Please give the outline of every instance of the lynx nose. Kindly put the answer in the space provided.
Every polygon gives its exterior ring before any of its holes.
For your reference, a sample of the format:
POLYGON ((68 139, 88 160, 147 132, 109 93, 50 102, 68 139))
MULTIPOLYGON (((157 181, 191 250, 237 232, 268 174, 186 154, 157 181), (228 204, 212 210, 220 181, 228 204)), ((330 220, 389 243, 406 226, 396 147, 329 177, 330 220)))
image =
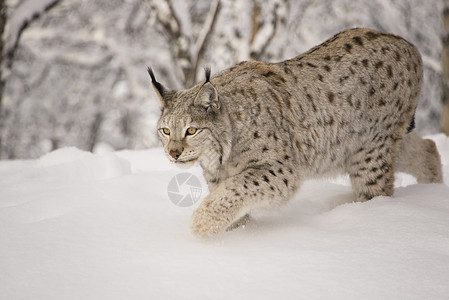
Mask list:
POLYGON ((170 156, 176 160, 178 159, 182 152, 183 151, 175 150, 170 150, 169 153, 170 156))

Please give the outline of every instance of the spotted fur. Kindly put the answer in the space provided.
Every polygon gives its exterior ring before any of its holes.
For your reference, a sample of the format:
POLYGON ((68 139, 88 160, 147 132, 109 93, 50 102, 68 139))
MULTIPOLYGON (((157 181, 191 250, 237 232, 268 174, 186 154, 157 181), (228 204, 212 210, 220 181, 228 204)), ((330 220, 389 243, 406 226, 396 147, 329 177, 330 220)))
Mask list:
POLYGON ((190 165, 196 161, 201 164, 211 192, 193 214, 192 229, 195 234, 202 237, 212 236, 241 224, 248 219, 248 215, 253 208, 281 205, 291 198, 305 179, 348 172, 358 201, 365 201, 379 195, 392 196, 395 169, 410 173, 418 178, 418 182, 442 182, 440 158, 434 143, 421 138, 412 131, 413 119, 422 85, 422 61, 419 53, 413 45, 399 37, 366 29, 354 29, 339 33, 322 44, 297 57, 278 63, 242 62, 213 76, 206 72, 206 81, 186 90, 172 91, 157 82, 153 73, 149 70, 155 90, 161 102, 162 114, 158 124, 160 138, 170 159, 180 165, 190 165), (193 136, 185 132, 191 127, 197 129, 193 136), (169 128, 170 135, 164 134, 162 128, 169 128))

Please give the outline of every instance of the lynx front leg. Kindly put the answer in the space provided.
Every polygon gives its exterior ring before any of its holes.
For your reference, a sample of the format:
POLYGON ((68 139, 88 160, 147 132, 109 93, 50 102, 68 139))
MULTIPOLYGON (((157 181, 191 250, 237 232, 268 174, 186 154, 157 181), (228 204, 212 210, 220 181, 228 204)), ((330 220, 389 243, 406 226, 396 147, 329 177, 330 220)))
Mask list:
POLYGON ((195 235, 204 238, 216 235, 228 229, 232 230, 238 226, 240 220, 245 220, 246 216, 251 209, 259 207, 263 207, 282 204, 291 196, 294 184, 289 182, 283 175, 274 170, 249 169, 246 171, 228 179, 222 183, 209 195, 205 198, 192 217, 192 230, 195 235))

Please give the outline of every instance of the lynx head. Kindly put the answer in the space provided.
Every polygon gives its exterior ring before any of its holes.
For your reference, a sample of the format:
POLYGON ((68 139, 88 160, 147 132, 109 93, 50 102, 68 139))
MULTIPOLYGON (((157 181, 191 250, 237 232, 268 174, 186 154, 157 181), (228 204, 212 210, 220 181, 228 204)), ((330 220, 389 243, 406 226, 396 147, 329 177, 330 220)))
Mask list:
POLYGON ((210 154, 212 149, 216 148, 218 139, 220 134, 218 122, 220 122, 220 105, 219 96, 216 88, 210 81, 210 69, 206 69, 206 81, 191 88, 186 90, 175 91, 168 89, 158 82, 156 80, 151 68, 148 68, 148 72, 151 78, 153 87, 160 101, 162 114, 158 122, 158 134, 160 139, 164 146, 165 151, 170 161, 174 162, 181 166, 191 166, 199 159, 210 154))

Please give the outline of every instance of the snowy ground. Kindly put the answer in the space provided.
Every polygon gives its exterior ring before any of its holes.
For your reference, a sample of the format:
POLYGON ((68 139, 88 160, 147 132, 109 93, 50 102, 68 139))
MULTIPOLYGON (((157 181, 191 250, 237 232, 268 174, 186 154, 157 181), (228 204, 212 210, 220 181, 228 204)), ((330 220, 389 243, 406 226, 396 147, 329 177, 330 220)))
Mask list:
MULTIPOLYGON (((346 179, 307 182, 291 203, 278 212, 259 212, 252 224, 209 241, 198 240, 189 233, 189 221, 194 207, 181 208, 168 201, 167 186, 172 177, 187 170, 179 170, 168 164, 160 149, 138 152, 130 151, 96 155, 71 148, 58 150, 33 161, 0 161, 0 299, 449 299, 449 138, 438 134, 432 138, 437 142, 444 164, 445 185, 417 185, 411 176, 398 174, 394 198, 378 197, 364 203, 351 203, 353 195, 346 179)), ((208 193, 200 169, 189 170, 201 179, 203 197, 208 193)))

